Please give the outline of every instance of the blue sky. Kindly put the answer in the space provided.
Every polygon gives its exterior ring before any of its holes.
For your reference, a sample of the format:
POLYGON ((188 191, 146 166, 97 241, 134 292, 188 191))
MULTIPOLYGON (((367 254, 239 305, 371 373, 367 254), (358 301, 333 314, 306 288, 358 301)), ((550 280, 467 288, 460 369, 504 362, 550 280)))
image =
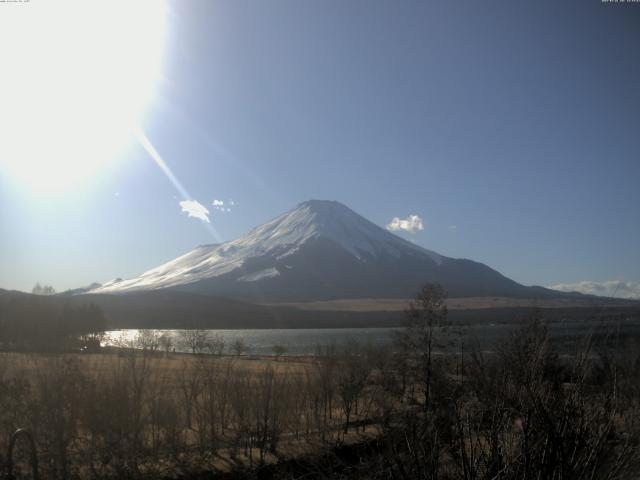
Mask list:
POLYGON ((0 288, 30 290, 37 280, 61 290, 116 277, 131 277, 202 244, 230 239, 312 197, 338 200, 383 227, 395 217, 421 216, 425 229, 401 235, 445 255, 480 260, 521 283, 546 285, 585 281, 640 280, 640 186, 640 56, 640 4, 606 4, 599 1, 490 1, 480 2, 382 1, 203 1, 169 1, 161 80, 154 101, 147 106, 142 129, 189 195, 210 210, 210 225, 181 213, 179 192, 133 138, 115 166, 69 188, 64 195, 35 195, 5 172, 0 172, 0 288), (234 201, 230 212, 213 209, 212 200, 234 201))

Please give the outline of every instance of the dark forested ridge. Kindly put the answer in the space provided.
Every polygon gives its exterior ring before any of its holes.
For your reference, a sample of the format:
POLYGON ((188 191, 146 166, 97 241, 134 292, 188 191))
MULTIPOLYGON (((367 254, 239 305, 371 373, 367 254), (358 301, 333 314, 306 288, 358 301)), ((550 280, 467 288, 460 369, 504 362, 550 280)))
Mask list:
MULTIPOLYGON (((0 343, 3 348, 35 348, 39 350, 44 350, 60 348, 67 348, 77 341, 79 337, 86 336, 104 331, 107 327, 107 321, 100 307, 91 302, 72 302, 69 298, 28 294, 19 292, 0 290, 0 343)), ((85 338, 84 343, 89 340, 85 338)))
MULTIPOLYGON (((403 325, 403 311, 340 311, 306 310, 286 305, 260 305, 226 298, 165 290, 115 295, 102 294, 41 296, 0 289, 0 334, 5 341, 23 338, 56 338, 81 335, 106 329, 133 328, 175 329, 184 328, 224 329, 261 328, 345 328, 394 327, 403 325)), ((640 316, 640 304, 629 303, 618 305, 601 305, 540 309, 549 321, 625 318, 640 316)), ((455 309, 450 311, 449 318, 458 324, 516 323, 530 312, 535 304, 533 300, 531 306, 512 307, 455 309)))

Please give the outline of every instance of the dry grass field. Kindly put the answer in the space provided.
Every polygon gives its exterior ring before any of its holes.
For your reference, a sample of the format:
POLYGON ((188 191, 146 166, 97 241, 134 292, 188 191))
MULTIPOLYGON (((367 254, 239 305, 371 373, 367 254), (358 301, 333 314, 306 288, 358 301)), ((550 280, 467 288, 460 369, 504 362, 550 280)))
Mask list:
MULTIPOLYGON (((313 356, 286 356, 278 357, 266 355, 262 356, 251 355, 233 356, 214 356, 205 355, 201 356, 182 353, 174 353, 154 352, 149 361, 149 367, 151 374, 161 374, 171 376, 190 368, 194 368, 206 361, 210 368, 221 368, 230 361, 238 371, 251 372, 261 372, 271 367, 284 375, 300 375, 310 368, 313 361, 313 356)), ((46 363, 52 361, 67 361, 75 363, 86 372, 98 377, 123 362, 123 359, 131 355, 142 355, 134 350, 128 352, 124 351, 119 352, 114 348, 101 353, 66 353, 62 354, 5 352, 0 354, 0 358, 4 367, 4 372, 13 372, 17 374, 29 376, 34 374, 46 363)))
MULTIPOLYGON (((0 471, 7 468, 6 452, 10 433, 21 427, 34 434, 42 479, 85 478, 199 478, 233 474, 224 478, 255 478, 268 466, 275 468, 268 478, 344 478, 346 470, 351 478, 502 480, 551 478, 627 480, 640 472, 640 350, 636 338, 620 336, 620 329, 585 335, 568 346, 552 339, 547 321, 534 315, 488 351, 462 345, 444 350, 442 331, 449 325, 442 290, 429 286, 406 312, 406 326, 390 349, 349 343, 341 347, 324 347, 307 357, 231 355, 215 355, 215 343, 203 345, 198 330, 185 333, 183 340, 193 342, 193 355, 162 352, 162 337, 156 332, 141 332, 135 344, 93 353, 0 353, 0 471), (335 458, 335 451, 364 443, 369 446, 344 460, 335 458)), ((26 465, 21 444, 22 468, 26 465)))
POLYGON ((309 357, 226 356, 179 354, 145 350, 124 349, 108 353, 68 354, 4 353, 0 355, 0 430, 6 434, 0 438, 0 451, 6 451, 7 434, 19 427, 33 432, 38 448, 42 473, 45 478, 96 477, 102 478, 181 476, 200 471, 226 472, 246 469, 320 451, 328 445, 352 443, 379 433, 376 427, 356 424, 375 415, 372 397, 367 394, 364 376, 372 372, 357 361, 361 383, 353 387, 352 368, 337 369, 348 359, 332 354, 325 359, 309 357))

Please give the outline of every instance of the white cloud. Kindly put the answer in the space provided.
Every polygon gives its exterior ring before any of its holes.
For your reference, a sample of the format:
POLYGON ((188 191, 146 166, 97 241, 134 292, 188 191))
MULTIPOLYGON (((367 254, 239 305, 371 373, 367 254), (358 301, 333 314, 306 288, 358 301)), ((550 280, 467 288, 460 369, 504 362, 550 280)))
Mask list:
POLYGON ((414 234, 418 231, 424 229, 424 224, 422 219, 417 215, 409 215, 409 217, 402 219, 398 217, 394 217, 391 221, 387 226, 387 229, 393 231, 403 230, 408 232, 414 234))
MULTIPOLYGON (((224 213, 231 212, 231 208, 227 206, 225 206, 225 202, 222 200, 214 199, 211 204, 213 209, 224 213)), ((233 206, 233 201, 229 201, 226 205, 233 206)))
POLYGON ((178 202, 183 212, 187 213, 189 217, 197 218, 207 223, 210 223, 209 216, 210 211, 196 200, 186 200, 178 202))
POLYGON ((229 199, 228 205, 229 204, 231 206, 235 206, 235 203, 233 199, 229 199))
POLYGON ((574 291, 586 294, 611 297, 640 300, 640 283, 620 280, 610 280, 602 282, 588 281, 582 281, 574 283, 560 284, 548 286, 552 289, 568 292, 574 291))

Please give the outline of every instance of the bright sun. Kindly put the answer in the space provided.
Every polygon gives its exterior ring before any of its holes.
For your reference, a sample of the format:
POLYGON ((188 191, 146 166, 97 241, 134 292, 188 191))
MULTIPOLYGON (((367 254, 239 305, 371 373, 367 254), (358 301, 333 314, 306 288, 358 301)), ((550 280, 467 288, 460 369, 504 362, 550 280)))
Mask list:
POLYGON ((128 143, 144 109, 153 95, 154 87, 160 74, 166 19, 166 5, 160 0, 97 1, 81 0, 48 0, 4 4, 0 16, 0 57, 2 61, 0 77, 0 169, 21 185, 40 193, 64 192, 97 177, 117 160, 122 149, 128 143))

